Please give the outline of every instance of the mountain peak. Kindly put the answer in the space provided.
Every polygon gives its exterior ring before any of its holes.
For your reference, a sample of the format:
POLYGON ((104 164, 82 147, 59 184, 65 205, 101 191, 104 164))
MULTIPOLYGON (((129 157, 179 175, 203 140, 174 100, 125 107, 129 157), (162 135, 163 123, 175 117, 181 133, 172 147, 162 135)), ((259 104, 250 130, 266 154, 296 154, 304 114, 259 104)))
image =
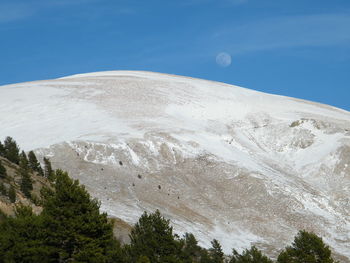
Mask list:
POLYGON ((289 242, 289 238, 300 229, 311 230, 324 237, 337 253, 350 257, 349 237, 350 223, 347 209, 350 168, 350 113, 330 106, 292 98, 268 94, 218 82, 144 71, 110 71, 75 75, 58 79, 15 84, 0 87, 0 117, 2 121, 0 137, 13 136, 26 150, 35 149, 38 155, 49 156, 55 168, 65 169, 86 185, 91 194, 102 202, 102 209, 128 223, 133 224, 144 210, 151 211, 158 208, 170 218, 179 232, 197 232, 203 245, 209 245, 212 238, 220 240, 226 251, 255 244, 272 254, 289 242))

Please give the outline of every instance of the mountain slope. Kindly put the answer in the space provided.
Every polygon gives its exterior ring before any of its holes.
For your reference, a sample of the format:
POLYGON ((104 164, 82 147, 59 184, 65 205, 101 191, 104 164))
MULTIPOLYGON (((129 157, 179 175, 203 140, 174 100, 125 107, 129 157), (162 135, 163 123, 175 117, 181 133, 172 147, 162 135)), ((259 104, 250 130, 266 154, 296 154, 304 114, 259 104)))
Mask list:
POLYGON ((224 250, 229 253, 232 247, 240 249, 254 243, 272 255, 289 243, 298 229, 312 230, 323 237, 337 253, 350 258, 350 241, 349 199, 350 177, 350 113, 333 107, 286 97, 267 94, 221 83, 170 75, 146 72, 115 71, 76 75, 59 79, 0 86, 0 114, 1 124, 0 137, 12 136, 27 150, 36 149, 36 154, 50 156, 54 166, 65 169, 87 186, 92 195, 102 200, 102 210, 129 223, 134 223, 143 211, 158 208, 171 219, 178 231, 194 232, 204 245, 209 245, 211 239, 216 238, 222 242, 224 250))
POLYGON ((16 206, 20 203, 24 205, 29 206, 33 209, 33 212, 37 214, 42 211, 41 203, 41 197, 40 190, 44 187, 50 187, 50 182, 45 178, 39 175, 35 172, 29 171, 29 174, 32 181, 33 186, 33 190, 31 192, 32 196, 36 199, 31 199, 27 198, 21 190, 21 180, 20 167, 16 164, 3 157, 0 156, 0 161, 6 171, 6 176, 0 178, 1 191, 0 192, 0 209, 1 213, 12 216, 15 214, 15 210, 16 206), (11 187, 13 187, 15 195, 13 202, 10 199, 9 195, 9 191, 11 187))

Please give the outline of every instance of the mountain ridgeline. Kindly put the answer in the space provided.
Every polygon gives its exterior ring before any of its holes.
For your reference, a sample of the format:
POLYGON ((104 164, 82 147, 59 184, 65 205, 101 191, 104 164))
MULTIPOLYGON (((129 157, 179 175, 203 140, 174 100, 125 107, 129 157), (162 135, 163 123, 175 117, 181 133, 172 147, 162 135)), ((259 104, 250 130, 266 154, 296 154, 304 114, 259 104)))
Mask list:
MULTIPOLYGON (((191 263, 195 262, 210 263, 270 263, 275 262, 254 246, 239 252, 233 247, 231 255, 225 255, 219 241, 214 238, 211 242, 211 248, 205 249, 199 245, 194 233, 186 233, 181 237, 174 232, 170 220, 166 219, 158 210, 152 213, 144 212, 130 231, 130 243, 122 244, 113 236, 113 220, 109 220, 107 214, 100 212, 100 204, 97 199, 93 199, 83 185, 69 177, 67 173, 58 169, 53 171, 49 158, 44 158, 44 169, 33 152, 26 153, 20 150, 17 144, 11 137, 7 137, 3 143, 0 142, 0 178, 2 187, 1 196, 1 203, 7 202, 13 209, 13 214, 9 210, 1 212, 0 229, 0 262, 93 262, 158 263, 191 263)), ((332 257, 332 252, 322 239, 313 233, 302 230, 295 237, 294 242, 281 251, 275 261, 280 263, 331 263, 336 262, 332 257)))

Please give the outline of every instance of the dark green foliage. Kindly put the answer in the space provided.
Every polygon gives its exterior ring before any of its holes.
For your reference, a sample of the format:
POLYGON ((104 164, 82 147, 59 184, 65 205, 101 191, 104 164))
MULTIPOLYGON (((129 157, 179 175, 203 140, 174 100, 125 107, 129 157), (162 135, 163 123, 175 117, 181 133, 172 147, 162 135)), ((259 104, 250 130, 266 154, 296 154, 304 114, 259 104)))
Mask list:
POLYGON ((41 199, 36 195, 32 193, 31 196, 31 201, 37 206, 41 206, 42 204, 41 199))
POLYGON ((155 213, 149 214, 146 212, 142 215, 132 230, 130 236, 131 242, 128 248, 128 254, 130 262, 135 262, 142 256, 146 256, 152 262, 179 262, 180 246, 180 242, 176 238, 170 225, 169 220, 166 220, 160 213, 158 209, 155 213))
POLYGON ((54 258, 58 261, 91 262, 120 262, 119 256, 120 252, 119 244, 114 240, 113 236, 112 225, 108 223, 106 214, 100 214, 98 200, 91 200, 90 196, 83 186, 80 186, 78 181, 74 181, 68 177, 67 173, 64 173, 59 170, 55 186, 55 193, 50 195, 46 195, 46 200, 44 202, 44 209, 42 213, 46 239, 48 245, 55 248, 54 258))
POLYGON ((71 180, 66 173, 59 171, 59 176, 55 184, 55 190, 45 189, 43 192, 46 198, 43 211, 39 216, 33 214, 30 207, 18 207, 15 218, 5 218, 0 225, 0 262, 99 262, 125 262, 121 256, 121 249, 119 244, 113 237, 112 225, 108 223, 106 214, 99 214, 99 205, 97 201, 91 199, 84 187, 79 185, 78 181, 71 180))
MULTIPOLYGON (((0 209, 0 224, 1 226, 1 223, 5 221, 6 219, 7 221, 8 216, 2 211, 0 209)), ((1 231, 1 227, 0 227, 0 231, 1 231)), ((1 232, 0 234, 1 237, 1 232)))
POLYGON ((31 192, 33 189, 32 181, 31 178, 28 167, 26 165, 25 161, 23 161, 21 160, 19 171, 21 177, 20 188, 22 192, 27 198, 31 198, 31 192))
POLYGON ((252 246, 250 250, 246 249, 242 254, 240 254, 235 250, 233 250, 233 254, 230 261, 228 262, 233 263, 273 263, 273 261, 266 256, 262 254, 262 252, 254 246, 252 246))
POLYGON ((221 246, 218 240, 214 239, 211 243, 212 245, 212 249, 211 247, 209 251, 210 255, 211 261, 213 263, 223 263, 224 261, 224 254, 222 250, 221 246))
POLYGON ((40 165, 36 157, 36 156, 33 151, 30 151, 28 154, 29 167, 34 171, 38 171, 37 170, 40 165))
POLYGON ((13 185, 11 185, 8 193, 8 196, 11 202, 11 203, 15 203, 16 201, 16 194, 15 189, 13 185))
POLYGON ((7 190, 4 184, 4 183, 1 182, 0 185, 0 191, 1 195, 2 195, 6 196, 7 194, 7 190))
POLYGON ((212 263, 210 256, 207 250, 206 249, 202 249, 200 257, 200 263, 212 263))
POLYGON ((43 159, 44 163, 44 176, 49 179, 48 180, 52 182, 52 180, 53 182, 55 177, 54 174, 55 174, 50 161, 49 159, 44 157, 43 159))
POLYGON ((22 151, 19 156, 19 162, 20 166, 25 167, 28 169, 29 169, 29 163, 26 153, 23 151, 22 151))
POLYGON ((136 263, 151 263, 151 262, 148 258, 147 256, 140 256, 137 261, 136 263))
POLYGON ((5 141, 4 142, 4 150, 5 154, 4 157, 8 159, 10 161, 16 164, 19 164, 19 147, 18 147, 16 142, 10 137, 6 137, 5 141))
POLYGON ((40 217, 34 215, 29 207, 18 207, 16 213, 16 218, 8 217, 0 225, 0 262, 24 262, 22 263, 31 262, 49 262, 50 248, 44 245, 44 238, 41 236, 42 232, 38 231, 40 228, 40 217))
POLYGON ((29 165, 30 169, 31 169, 36 172, 40 175, 43 176, 43 171, 40 164, 37 159, 36 156, 33 151, 31 151, 28 153, 28 157, 29 165))
POLYGON ((201 253, 201 247, 199 246, 197 241, 195 237, 192 233, 186 233, 184 236, 182 248, 181 258, 184 263, 200 262, 199 261, 201 253))
POLYGON ((44 172, 42 168, 41 167, 40 165, 37 172, 38 172, 38 175, 43 176, 44 176, 44 172))
POLYGON ((305 263, 303 262, 312 263, 331 263, 336 262, 332 259, 331 252, 328 246, 323 243, 322 238, 318 237, 316 234, 305 231, 300 231, 295 238, 292 246, 286 247, 286 249, 279 254, 277 262, 280 263, 305 263))
POLYGON ((1 159, 0 162, 0 178, 5 178, 7 176, 6 169, 2 164, 1 159))
POLYGON ((5 150, 4 146, 0 140, 0 155, 1 157, 5 157, 5 150))

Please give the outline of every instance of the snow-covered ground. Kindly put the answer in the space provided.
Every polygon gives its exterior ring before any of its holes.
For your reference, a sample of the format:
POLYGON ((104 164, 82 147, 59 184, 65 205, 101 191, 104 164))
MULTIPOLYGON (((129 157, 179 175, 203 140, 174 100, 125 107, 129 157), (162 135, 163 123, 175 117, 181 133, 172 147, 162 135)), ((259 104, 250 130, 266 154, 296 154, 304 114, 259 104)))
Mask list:
POLYGON ((55 166, 69 170, 72 176, 81 180, 95 197, 101 200, 103 210, 130 223, 134 223, 143 210, 151 211, 157 208, 170 218, 179 232, 191 231, 207 246, 214 237, 221 241, 226 252, 230 252, 232 248, 241 249, 254 243, 273 255, 282 247, 289 243, 298 229, 312 230, 324 237, 336 252, 349 258, 350 244, 349 198, 350 180, 350 113, 333 107, 287 97, 267 94, 217 82, 149 72, 127 71, 113 71, 75 75, 59 79, 0 86, 0 139, 10 134, 26 150, 37 149, 38 154, 51 156, 55 166))

